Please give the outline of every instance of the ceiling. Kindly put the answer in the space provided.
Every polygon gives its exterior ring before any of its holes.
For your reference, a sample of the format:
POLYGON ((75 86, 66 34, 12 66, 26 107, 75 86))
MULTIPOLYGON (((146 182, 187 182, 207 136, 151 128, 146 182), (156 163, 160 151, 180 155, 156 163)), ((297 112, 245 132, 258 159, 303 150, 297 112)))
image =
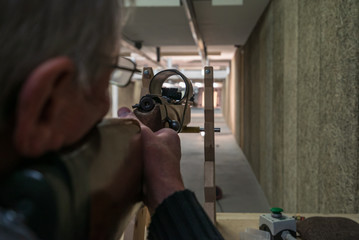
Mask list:
MULTIPOLYGON (((124 8, 125 23, 123 27, 123 39, 134 46, 135 42, 142 44, 140 50, 151 58, 156 61, 156 47, 160 47, 161 65, 167 68, 177 68, 181 70, 195 70, 200 71, 202 68, 201 58, 198 53, 197 46, 193 38, 187 17, 186 16, 184 6, 177 4, 180 6, 168 7, 128 7, 124 8)), ((263 11, 269 2, 269 0, 243 0, 243 5, 217 6, 212 6, 212 0, 192 0, 195 16, 200 34, 207 47, 209 64, 213 66, 218 70, 228 69, 231 58, 232 59, 236 46, 245 44, 246 41, 263 11)), ((157 68, 155 64, 142 56, 133 52, 124 46, 121 51, 121 55, 131 57, 137 64, 139 68, 146 66, 157 68)))

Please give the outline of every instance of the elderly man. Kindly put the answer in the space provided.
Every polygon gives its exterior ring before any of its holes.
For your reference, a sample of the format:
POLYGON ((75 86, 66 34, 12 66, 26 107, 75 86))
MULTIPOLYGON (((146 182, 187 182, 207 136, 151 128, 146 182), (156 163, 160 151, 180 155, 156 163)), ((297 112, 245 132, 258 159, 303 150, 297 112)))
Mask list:
MULTIPOLYGON (((133 115, 128 109, 123 108, 119 110, 119 117, 123 119, 123 125, 138 126, 127 148, 123 148, 133 159, 129 164, 131 169, 140 169, 137 173, 105 170, 116 176, 111 182, 111 187, 99 194, 90 195, 88 199, 79 202, 86 202, 82 211, 87 213, 82 218, 74 214, 77 220, 75 227, 65 224, 72 219, 61 222, 47 210, 50 203, 46 200, 43 205, 43 209, 34 207, 35 197, 39 202, 52 196, 65 199, 62 193, 69 194, 71 200, 65 204, 56 198, 54 201, 57 208, 54 215, 60 215, 64 212, 74 213, 79 204, 73 204, 88 183, 83 178, 78 185, 72 181, 84 172, 86 177, 86 154, 78 154, 80 148, 87 139, 93 137, 109 107, 108 90, 109 77, 118 54, 120 33, 119 4, 117 0, 80 0, 76 1, 62 0, 14 0, 0 0, 0 56, 1 60, 0 75, 1 86, 0 91, 0 171, 2 190, 0 199, 11 199, 9 195, 15 195, 17 200, 23 196, 16 191, 25 191, 33 197, 31 200, 25 199, 13 206, 11 201, 0 205, 0 239, 60 239, 59 234, 67 228, 57 228, 61 224, 72 228, 86 230, 85 234, 75 230, 67 239, 89 238, 94 239, 106 239, 115 236, 118 215, 125 210, 116 202, 121 200, 117 193, 123 190, 128 194, 128 183, 123 181, 122 176, 128 174, 130 181, 142 181, 140 192, 141 199, 154 213, 149 231, 149 239, 223 239, 203 211, 192 192, 185 190, 180 173, 180 141, 178 136, 173 130, 165 129, 155 132, 142 125, 125 121, 133 115), (39 162, 45 162, 48 176, 56 176, 52 182, 56 188, 48 188, 47 183, 41 189, 50 189, 52 193, 44 194, 30 182, 41 182, 41 170, 24 170, 39 162), (67 155, 67 165, 57 159, 67 155), (71 164, 77 166, 76 171, 69 170, 71 164), (53 234, 53 229, 59 232, 53 234), (21 180, 20 175, 26 180, 21 180)), ((107 176, 101 171, 91 185, 95 185, 107 176)), ((94 148, 105 145, 103 138, 97 137, 96 144, 90 146, 94 148)), ((102 159, 98 159, 99 169, 106 162, 102 159)), ((111 159, 114 154, 104 154, 111 159)))

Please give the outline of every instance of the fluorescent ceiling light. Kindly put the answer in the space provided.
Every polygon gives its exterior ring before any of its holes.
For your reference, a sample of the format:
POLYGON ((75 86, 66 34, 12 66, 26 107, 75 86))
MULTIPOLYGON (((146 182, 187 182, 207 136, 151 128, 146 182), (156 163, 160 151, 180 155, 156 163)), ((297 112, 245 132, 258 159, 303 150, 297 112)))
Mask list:
POLYGON ((125 7, 169 7, 180 6, 180 0, 125 0, 124 3, 125 3, 125 7))
POLYGON ((215 6, 231 6, 235 5, 240 6, 238 5, 243 5, 243 0, 212 0, 212 5, 215 6))

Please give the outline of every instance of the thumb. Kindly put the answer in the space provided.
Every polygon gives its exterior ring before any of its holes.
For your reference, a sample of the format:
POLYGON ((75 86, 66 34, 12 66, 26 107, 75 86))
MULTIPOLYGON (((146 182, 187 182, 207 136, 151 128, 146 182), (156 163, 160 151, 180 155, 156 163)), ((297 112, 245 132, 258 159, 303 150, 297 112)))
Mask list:
POLYGON ((118 109, 117 113, 118 117, 127 117, 131 112, 131 110, 129 108, 125 107, 120 107, 122 108, 118 109))

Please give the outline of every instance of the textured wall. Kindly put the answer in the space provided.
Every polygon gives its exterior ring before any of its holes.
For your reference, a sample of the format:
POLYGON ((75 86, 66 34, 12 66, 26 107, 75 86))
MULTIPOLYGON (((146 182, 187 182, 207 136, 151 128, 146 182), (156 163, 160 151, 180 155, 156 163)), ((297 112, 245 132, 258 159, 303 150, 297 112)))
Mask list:
MULTIPOLYGON (((232 131, 238 143, 239 141, 239 124, 237 124, 236 120, 239 119, 239 107, 237 103, 239 104, 240 98, 239 94, 240 90, 239 81, 232 81, 232 79, 239 79, 239 71, 231 71, 230 75, 226 78, 224 86, 222 90, 223 94, 222 95, 222 109, 223 113, 226 117, 226 120, 228 125, 232 131)), ((235 54, 231 63, 231 69, 236 69, 236 66, 240 66, 240 51, 237 51, 235 54)))
MULTIPOLYGON (((272 0, 244 47, 244 79, 240 79, 240 58, 236 55, 233 59, 231 77, 226 80, 226 87, 233 86, 238 82, 244 80, 244 142, 243 149, 265 193, 273 206, 281 206, 291 212, 358 213, 359 199, 359 52, 359 1, 353 0, 300 0, 272 0)), ((239 125, 238 109, 241 105, 238 99, 231 98, 225 90, 224 104, 237 107, 235 111, 224 106, 224 114, 230 127, 239 125)), ((233 134, 239 135, 237 128, 233 134)))

